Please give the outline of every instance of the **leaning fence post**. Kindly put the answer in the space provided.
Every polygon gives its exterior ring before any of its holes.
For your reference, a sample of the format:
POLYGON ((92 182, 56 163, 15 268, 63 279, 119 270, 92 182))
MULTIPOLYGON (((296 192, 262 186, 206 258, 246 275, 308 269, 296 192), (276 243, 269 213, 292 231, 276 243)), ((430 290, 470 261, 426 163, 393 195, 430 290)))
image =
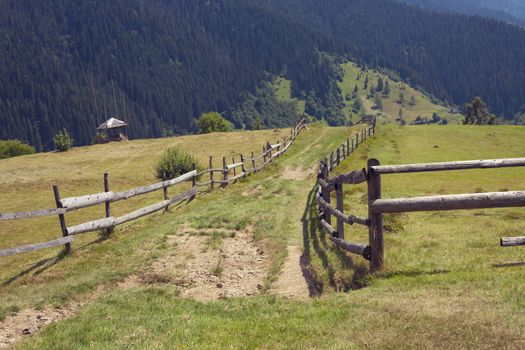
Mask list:
POLYGON ((372 172, 372 167, 380 165, 380 162, 376 159, 369 159, 368 164, 367 178, 368 186, 368 195, 369 221, 370 219, 369 228, 369 243, 372 248, 370 267, 371 271, 377 271, 381 269, 383 264, 384 258, 383 220, 383 213, 375 213, 371 211, 371 203, 376 200, 381 198, 381 176, 372 172))
MULTIPOLYGON (((63 214, 59 214, 59 220, 62 233, 63 237, 69 236, 68 235, 67 228, 65 220, 65 215, 63 214)), ((63 208, 60 198, 59 190, 57 185, 53 186, 54 195, 56 203, 57 208, 63 208)), ((65 252, 66 254, 70 253, 71 248, 71 244, 66 242, 65 247, 65 252)))
MULTIPOLYGON (((106 173, 104 173, 104 192, 109 192, 109 175, 106 171, 106 173)), ((109 218, 111 216, 110 205, 110 201, 108 198, 105 203, 105 212, 106 218, 109 218)), ((105 234, 107 235, 111 234, 113 231, 113 229, 111 228, 107 228, 105 234)))
POLYGON ((210 190, 213 191, 214 189, 214 179, 213 162, 213 158, 211 155, 209 158, 210 180, 210 190))
MULTIPOLYGON (((330 190, 323 187, 321 187, 322 192, 322 196, 326 203, 330 204, 330 190)), ((331 213, 330 209, 326 208, 323 208, 323 212, 324 220, 329 224, 331 224, 331 213)), ((323 180, 328 181, 328 169, 327 164, 323 167, 322 176, 323 180)))
POLYGON ((228 176, 229 170, 227 168, 226 157, 223 157, 223 186, 226 186, 228 183, 228 176))
MULTIPOLYGON (((342 180, 338 180, 335 185, 336 193, 336 205, 338 210, 342 213, 344 212, 343 191, 343 184, 342 180)), ((344 223, 343 219, 338 216, 337 219, 337 230, 338 238, 344 239, 345 233, 344 223)))

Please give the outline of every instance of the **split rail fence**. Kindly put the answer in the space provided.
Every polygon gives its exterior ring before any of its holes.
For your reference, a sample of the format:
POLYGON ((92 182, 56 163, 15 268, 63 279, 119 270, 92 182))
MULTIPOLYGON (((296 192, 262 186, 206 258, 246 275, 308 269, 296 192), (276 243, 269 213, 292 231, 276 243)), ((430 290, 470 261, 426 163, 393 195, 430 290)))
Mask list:
POLYGON ((109 173, 104 173, 104 192, 77 197, 61 198, 58 186, 53 186, 56 208, 25 212, 10 213, 0 214, 0 221, 26 219, 47 216, 58 216, 62 237, 51 241, 0 250, 0 257, 64 245, 66 254, 70 252, 74 235, 97 231, 104 231, 109 235, 115 227, 153 213, 163 210, 167 211, 169 207, 187 200, 192 199, 197 195, 197 188, 208 186, 210 191, 214 190, 216 184, 223 187, 249 175, 260 171, 287 151, 303 128, 307 128, 307 122, 305 118, 294 124, 289 135, 273 144, 268 142, 264 145, 260 156, 255 157, 253 151, 250 158, 246 158, 242 155, 236 160, 234 156, 230 165, 224 156, 222 160, 222 168, 214 168, 213 157, 209 157, 209 169, 198 173, 193 164, 193 170, 176 178, 120 192, 113 192, 109 190, 109 173), (162 189, 164 197, 162 201, 139 209, 119 217, 111 216, 111 203, 150 193, 162 189), (100 219, 73 226, 67 226, 65 215, 69 212, 103 204, 105 208, 105 217, 100 219), (192 183, 191 189, 169 198, 168 193, 169 188, 187 181, 192 183), (209 181, 201 183, 196 181, 208 173, 209 181))
MULTIPOLYGON (((370 270, 375 271, 382 269, 384 259, 383 213, 392 213, 426 211, 439 211, 496 208, 515 207, 525 207, 525 191, 517 191, 463 194, 387 199, 382 199, 381 179, 382 175, 474 169, 486 169, 516 167, 525 167, 525 158, 515 158, 512 159, 478 160, 435 163, 382 166, 378 160, 372 158, 368 162, 368 168, 329 178, 328 171, 330 165, 325 161, 321 162, 321 167, 319 175, 319 191, 317 198, 321 225, 331 234, 332 241, 341 248, 353 253, 358 254, 370 261, 370 270), (362 218, 350 215, 343 214, 343 200, 342 183, 355 184, 368 183, 368 218, 362 218), (351 243, 344 241, 344 223, 352 224, 356 222, 369 227, 369 240, 368 245, 351 243), (337 203, 335 209, 330 203, 330 193, 336 191, 337 203), (337 220, 337 229, 331 227, 331 216, 335 216, 337 220)), ((500 245, 504 247, 525 245, 525 237, 508 237, 500 239, 500 245)))

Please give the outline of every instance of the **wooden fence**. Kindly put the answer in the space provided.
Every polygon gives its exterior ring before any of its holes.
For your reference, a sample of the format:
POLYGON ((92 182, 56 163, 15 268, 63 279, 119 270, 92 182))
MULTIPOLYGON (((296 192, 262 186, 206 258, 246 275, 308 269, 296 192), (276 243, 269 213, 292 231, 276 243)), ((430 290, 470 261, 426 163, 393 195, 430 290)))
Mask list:
POLYGON ((365 169, 351 172, 347 174, 340 175, 334 178, 329 178, 329 173, 340 165, 341 161, 345 159, 358 149, 359 145, 375 134, 376 120, 374 118, 367 127, 352 137, 347 139, 337 150, 320 162, 320 167, 318 175, 318 190, 316 194, 320 223, 323 228, 329 233, 331 241, 340 248, 346 251, 359 255, 368 260, 372 259, 372 249, 370 245, 361 243, 353 243, 345 240, 345 224, 353 225, 354 224, 369 226, 369 219, 353 215, 345 215, 344 210, 343 185, 348 184, 352 185, 367 182, 367 174, 365 169), (335 208, 331 204, 331 193, 335 191, 336 203, 335 208), (336 229, 332 225, 332 216, 336 217, 336 229))
POLYGON ((308 126, 305 118, 294 124, 289 136, 278 141, 274 144, 267 142, 263 147, 261 156, 256 157, 252 153, 250 158, 245 158, 242 154, 238 159, 232 158, 232 163, 228 164, 226 157, 222 158, 222 168, 214 168, 212 156, 209 161, 209 168, 199 173, 195 169, 183 175, 176 178, 120 192, 109 191, 109 174, 104 173, 104 192, 77 197, 61 198, 58 186, 53 186, 56 208, 25 212, 0 214, 0 221, 32 218, 46 216, 58 216, 62 237, 51 241, 0 250, 0 257, 64 245, 66 254, 70 252, 73 239, 75 235, 96 231, 105 231, 107 235, 117 226, 156 212, 163 210, 167 211, 169 207, 192 198, 196 196, 198 187, 208 186, 211 192, 215 189, 215 183, 223 187, 249 175, 257 173, 288 150, 302 129, 308 126), (130 213, 117 217, 111 216, 111 203, 112 203, 160 190, 163 190, 163 200, 157 203, 136 210, 130 213), (73 226, 67 226, 65 215, 69 212, 103 204, 105 208, 105 217, 100 219, 73 226), (191 188, 185 192, 169 198, 167 189, 187 181, 193 182, 191 188), (196 181, 207 173, 210 180, 201 184, 196 181), (221 174, 221 178, 216 178, 215 173, 221 174))
MULTIPOLYGON (((470 161, 382 166, 378 160, 372 158, 368 162, 368 168, 344 174, 332 179, 328 178, 328 164, 322 162, 319 180, 319 189, 318 200, 320 211, 321 225, 332 235, 332 239, 338 246, 351 252, 361 255, 370 261, 370 267, 372 271, 378 271, 384 264, 383 213, 455 210, 512 207, 525 207, 525 191, 518 191, 464 194, 431 196, 406 198, 382 199, 381 176, 391 174, 401 174, 425 172, 516 167, 525 167, 525 158, 514 159, 477 160, 470 161), (345 216, 342 212, 343 204, 342 183, 356 184, 367 181, 368 187, 368 219, 351 216, 345 216), (344 241, 344 223, 358 223, 369 227, 369 245, 354 244, 344 241), (336 191, 337 207, 333 208, 330 204, 330 195, 332 191, 336 191), (337 229, 332 228, 330 220, 332 215, 337 218, 337 229)), ((500 239, 500 245, 504 247, 525 245, 525 237, 510 237, 500 239)))

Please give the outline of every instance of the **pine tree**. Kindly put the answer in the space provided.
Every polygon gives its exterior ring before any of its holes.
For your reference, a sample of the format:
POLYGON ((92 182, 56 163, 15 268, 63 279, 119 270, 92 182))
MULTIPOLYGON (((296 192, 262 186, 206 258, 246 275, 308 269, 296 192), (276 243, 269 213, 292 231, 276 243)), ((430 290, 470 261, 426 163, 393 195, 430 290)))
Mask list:
POLYGON ((376 91, 378 92, 382 92, 384 89, 384 83, 382 78, 380 77, 379 79, 378 77, 376 91))
POLYGON ((385 87, 383 91, 384 95, 388 97, 390 94, 391 90, 389 80, 386 80, 385 87))

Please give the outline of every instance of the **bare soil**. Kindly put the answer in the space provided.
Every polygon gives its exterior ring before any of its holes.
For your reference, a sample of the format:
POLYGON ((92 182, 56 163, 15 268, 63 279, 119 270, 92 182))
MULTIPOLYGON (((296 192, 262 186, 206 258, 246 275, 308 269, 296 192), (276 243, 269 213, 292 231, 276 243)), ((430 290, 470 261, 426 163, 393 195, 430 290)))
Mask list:
POLYGON ((302 252, 299 246, 288 246, 288 257, 284 264, 280 275, 277 281, 272 288, 271 293, 290 298, 302 300, 307 300, 311 295, 309 285, 307 282, 307 274, 304 273, 304 269, 301 263, 302 252))

